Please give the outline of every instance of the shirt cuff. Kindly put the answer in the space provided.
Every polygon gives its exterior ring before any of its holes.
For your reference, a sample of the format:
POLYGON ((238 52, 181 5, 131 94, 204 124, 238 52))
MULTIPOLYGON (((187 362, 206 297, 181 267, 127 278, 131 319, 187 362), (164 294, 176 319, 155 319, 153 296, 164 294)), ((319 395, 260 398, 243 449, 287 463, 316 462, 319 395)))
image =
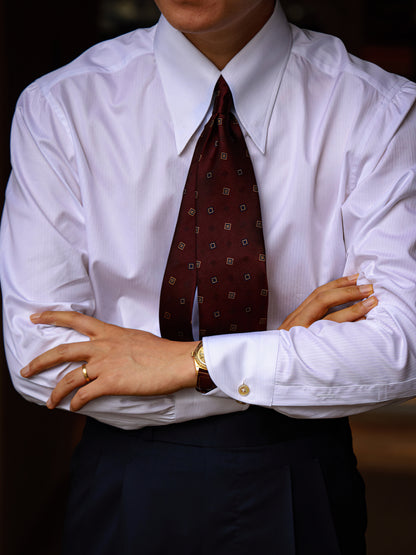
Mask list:
MULTIPOLYGON (((219 390, 228 396, 240 402, 264 406, 272 406, 276 381, 276 367, 279 341, 276 336, 278 332, 274 331, 254 332, 240 334, 233 334, 205 337, 203 341, 205 358, 210 376, 219 390)), ((214 388, 208 395, 222 395, 218 390, 214 388)))

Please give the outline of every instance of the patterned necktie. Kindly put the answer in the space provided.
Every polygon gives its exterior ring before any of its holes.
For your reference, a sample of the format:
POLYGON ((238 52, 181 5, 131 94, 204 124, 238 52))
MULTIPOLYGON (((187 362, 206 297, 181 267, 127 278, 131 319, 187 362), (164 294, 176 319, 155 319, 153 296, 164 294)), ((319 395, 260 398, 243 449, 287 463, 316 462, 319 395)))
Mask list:
POLYGON ((160 307, 160 324, 162 337, 186 341, 192 340, 192 311, 196 289, 199 314, 200 336, 252 331, 261 331, 266 329, 268 287, 267 283, 265 251, 258 190, 252 165, 241 129, 231 111, 233 103, 232 96, 227 84, 221 75, 216 85, 213 113, 197 143, 185 187, 181 206, 162 285, 160 307))

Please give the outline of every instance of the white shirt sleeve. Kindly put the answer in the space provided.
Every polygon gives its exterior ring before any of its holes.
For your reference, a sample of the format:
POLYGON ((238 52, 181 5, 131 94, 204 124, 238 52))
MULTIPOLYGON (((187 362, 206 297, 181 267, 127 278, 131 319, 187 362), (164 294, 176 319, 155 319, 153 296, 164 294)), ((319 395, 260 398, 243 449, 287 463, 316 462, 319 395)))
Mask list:
MULTIPOLYGON (((12 162, 13 170, 8 187, 1 232, 1 277, 2 281, 5 347, 9 367, 14 386, 27 399, 44 405, 53 389, 66 372, 81 365, 77 363, 58 366, 29 379, 22 378, 19 371, 34 357, 59 344, 88 340, 73 330, 32 324, 29 317, 32 313, 47 310, 69 310, 94 315, 95 309, 94 291, 88 275, 88 250, 84 225, 83 197, 80 190, 71 138, 64 119, 57 118, 58 105, 52 111, 49 102, 41 95, 24 93, 16 111, 12 132, 12 162)), ((136 428, 151 424, 163 424, 174 419, 174 401, 172 397, 122 397, 110 396, 92 401, 80 412, 110 424, 124 428, 136 428)), ((69 409, 70 396, 61 403, 60 408, 69 409)))
POLYGON ((356 413, 388 403, 413 397, 416 393, 416 145, 415 141, 416 111, 414 107, 407 113, 409 102, 400 102, 400 95, 413 94, 405 88, 375 119, 355 151, 348 153, 348 171, 355 174, 355 182, 343 205, 341 213, 346 253, 345 275, 361 272, 359 282, 372 283, 379 303, 370 313, 365 321, 339 324, 328 321, 318 321, 308 328, 295 327, 288 331, 276 331, 204 338, 204 348, 208 367, 213 380, 219 386, 209 395, 227 395, 244 402, 267 406, 294 417, 337 417, 356 413))

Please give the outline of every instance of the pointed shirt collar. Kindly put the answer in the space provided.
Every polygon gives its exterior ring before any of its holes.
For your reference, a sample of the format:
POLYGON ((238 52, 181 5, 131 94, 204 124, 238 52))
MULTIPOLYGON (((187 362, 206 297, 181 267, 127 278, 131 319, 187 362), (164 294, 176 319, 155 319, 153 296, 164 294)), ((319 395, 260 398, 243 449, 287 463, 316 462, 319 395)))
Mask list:
POLYGON ((292 40, 290 27, 278 2, 274 13, 263 27, 253 38, 227 65, 221 72, 180 32, 174 29, 162 15, 157 25, 155 40, 155 55, 174 129, 177 150, 180 154, 206 117, 211 104, 213 90, 221 73, 232 91, 236 114, 240 123, 260 151, 265 153, 267 132, 273 107, 290 52, 292 40))

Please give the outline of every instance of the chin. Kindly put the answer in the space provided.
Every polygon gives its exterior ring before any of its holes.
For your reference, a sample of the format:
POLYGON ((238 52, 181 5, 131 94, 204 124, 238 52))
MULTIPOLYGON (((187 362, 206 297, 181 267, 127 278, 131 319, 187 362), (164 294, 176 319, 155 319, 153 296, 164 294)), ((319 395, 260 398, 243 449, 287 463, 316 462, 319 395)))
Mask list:
POLYGON ((227 25, 232 20, 239 17, 239 13, 243 5, 253 0, 247 0, 243 1, 239 0, 155 0, 161 12, 172 26, 178 30, 185 33, 194 33, 218 30, 227 25))
POLYGON ((230 33, 234 35, 246 29, 248 34, 261 27, 270 16, 274 7, 274 0, 155 0, 161 12, 173 27, 187 35, 198 34, 205 34, 212 37, 227 37, 230 33))

